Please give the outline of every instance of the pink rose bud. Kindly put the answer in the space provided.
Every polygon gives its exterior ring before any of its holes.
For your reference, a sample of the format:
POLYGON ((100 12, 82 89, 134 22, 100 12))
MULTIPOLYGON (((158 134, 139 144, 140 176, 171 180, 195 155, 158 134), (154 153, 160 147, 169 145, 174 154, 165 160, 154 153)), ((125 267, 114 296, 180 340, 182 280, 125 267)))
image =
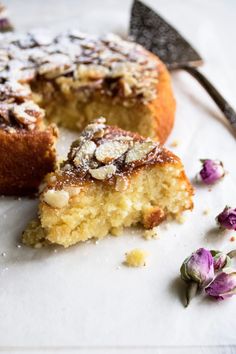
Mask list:
POLYGON ((224 229, 232 230, 236 230, 236 209, 226 206, 224 210, 216 217, 216 220, 220 227, 224 229))
POLYGON ((209 250, 202 248, 200 248, 184 261, 180 269, 181 277, 187 284, 186 297, 186 307, 191 300, 197 293, 198 289, 203 287, 209 284, 212 280, 214 276, 213 256, 209 250))
POLYGON ((228 274, 224 272, 220 272, 215 278, 210 284, 210 285, 206 287, 205 292, 206 290, 207 295, 217 300, 223 300, 228 298, 231 297, 236 294, 236 272, 233 272, 228 274))
POLYGON ((4 32, 13 30, 13 28, 9 20, 7 15, 7 11, 5 7, 5 6, 0 3, 0 32, 4 32))
MULTIPOLYGON (((226 268, 230 267, 231 264, 231 260, 230 255, 222 252, 221 251, 211 250, 211 253, 213 257, 213 261, 214 271, 217 272, 221 271, 224 268, 226 268)), ((232 252, 234 252, 233 250, 232 252)))
POLYGON ((225 173, 224 169, 223 164, 222 162, 218 160, 204 159, 200 161, 202 162, 202 168, 199 173, 198 178, 203 183, 207 185, 210 185, 215 183, 224 177, 225 173))

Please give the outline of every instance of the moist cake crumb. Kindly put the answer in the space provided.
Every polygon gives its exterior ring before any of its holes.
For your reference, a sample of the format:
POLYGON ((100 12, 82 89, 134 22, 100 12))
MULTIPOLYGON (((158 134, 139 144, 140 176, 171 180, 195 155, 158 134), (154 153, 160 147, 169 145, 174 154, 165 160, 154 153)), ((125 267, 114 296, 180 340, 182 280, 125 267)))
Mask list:
POLYGON ((40 248, 48 243, 45 239, 45 233, 40 223, 39 219, 33 219, 33 220, 29 222, 27 226, 22 235, 22 243, 26 245, 26 246, 30 246, 36 248, 40 248))
POLYGON ((177 216, 176 221, 180 224, 184 224, 186 220, 186 216, 182 215, 178 215, 178 218, 177 216))
POLYGON ((135 249, 130 251, 125 254, 125 264, 130 267, 139 267, 146 266, 146 261, 148 254, 147 252, 141 249, 135 249))
POLYGON ((203 215, 209 215, 210 213, 210 208, 207 208, 203 210, 203 215))
POLYGON ((172 147, 176 147, 180 145, 180 141, 177 139, 175 139, 175 141, 174 139, 170 145, 172 147))
POLYGON ((143 234, 143 238, 147 240, 156 239, 160 238, 159 237, 158 232, 158 227, 155 227, 150 230, 145 230, 143 234))

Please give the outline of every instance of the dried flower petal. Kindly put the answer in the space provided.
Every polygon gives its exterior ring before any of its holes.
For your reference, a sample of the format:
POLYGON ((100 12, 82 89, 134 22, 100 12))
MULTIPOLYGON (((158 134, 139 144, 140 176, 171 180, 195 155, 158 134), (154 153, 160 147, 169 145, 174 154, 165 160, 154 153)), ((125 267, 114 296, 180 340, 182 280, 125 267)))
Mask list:
POLYGON ((205 290, 208 296, 212 297, 217 300, 223 300, 227 298, 231 297, 236 294, 236 272, 228 273, 223 272, 219 274, 218 274, 212 282, 205 290))
POLYGON ((222 252, 221 251, 211 250, 211 253, 213 257, 213 261, 214 269, 216 272, 222 270, 224 268, 228 268, 231 264, 231 259, 229 255, 222 252))

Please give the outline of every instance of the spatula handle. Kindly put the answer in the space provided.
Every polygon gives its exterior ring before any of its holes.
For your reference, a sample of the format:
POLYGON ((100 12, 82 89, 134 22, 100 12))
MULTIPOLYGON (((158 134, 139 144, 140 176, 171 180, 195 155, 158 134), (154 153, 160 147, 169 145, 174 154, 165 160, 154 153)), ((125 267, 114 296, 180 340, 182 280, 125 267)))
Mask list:
POLYGON ((210 82, 202 73, 195 68, 185 65, 187 66, 180 67, 190 73, 193 77, 197 79, 199 83, 203 86, 208 93, 215 102, 219 108, 233 127, 236 132, 236 113, 235 111, 219 92, 210 82))

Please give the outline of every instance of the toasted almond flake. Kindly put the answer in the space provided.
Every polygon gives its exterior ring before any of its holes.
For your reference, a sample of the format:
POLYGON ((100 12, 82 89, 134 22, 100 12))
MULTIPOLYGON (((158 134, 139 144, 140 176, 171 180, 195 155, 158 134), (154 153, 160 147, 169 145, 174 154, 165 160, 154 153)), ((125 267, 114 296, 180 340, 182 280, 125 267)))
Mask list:
POLYGON ((57 190, 51 189, 47 191, 46 191, 43 196, 43 201, 54 208, 62 208, 68 205, 69 199, 69 194, 67 191, 61 190, 57 190))
POLYGON ((87 65, 81 64, 77 69, 77 70, 75 73, 75 77, 76 79, 85 80, 89 79, 94 80, 102 79, 103 78, 107 75, 109 74, 109 70, 105 67, 100 65, 96 65, 90 64, 92 65, 87 65))
POLYGON ((108 163, 118 158, 124 154, 128 149, 128 144, 116 141, 109 141, 100 145, 96 150, 95 155, 98 161, 102 162, 103 163, 108 163))
POLYGON ((116 171, 116 166, 111 164, 109 165, 103 166, 96 169, 89 169, 89 172, 93 178, 100 180, 104 180, 111 177, 116 171))
POLYGON ((96 144, 92 141, 85 141, 81 146, 78 151, 77 151, 73 160, 76 167, 79 167, 85 161, 90 159, 93 155, 96 149, 96 144))
POLYGON ((25 102, 19 105, 15 105, 13 108, 13 113, 15 117, 20 123, 28 125, 32 125, 31 124, 36 122, 37 118, 37 117, 41 116, 42 118, 44 114, 42 109, 40 109, 37 105, 30 101, 26 102, 25 102))
POLYGON ((132 162, 144 159, 148 153, 152 151, 156 145, 152 142, 150 141, 146 141, 142 142, 138 142, 134 143, 134 146, 128 152, 126 156, 125 163, 127 163, 127 164, 132 162))

